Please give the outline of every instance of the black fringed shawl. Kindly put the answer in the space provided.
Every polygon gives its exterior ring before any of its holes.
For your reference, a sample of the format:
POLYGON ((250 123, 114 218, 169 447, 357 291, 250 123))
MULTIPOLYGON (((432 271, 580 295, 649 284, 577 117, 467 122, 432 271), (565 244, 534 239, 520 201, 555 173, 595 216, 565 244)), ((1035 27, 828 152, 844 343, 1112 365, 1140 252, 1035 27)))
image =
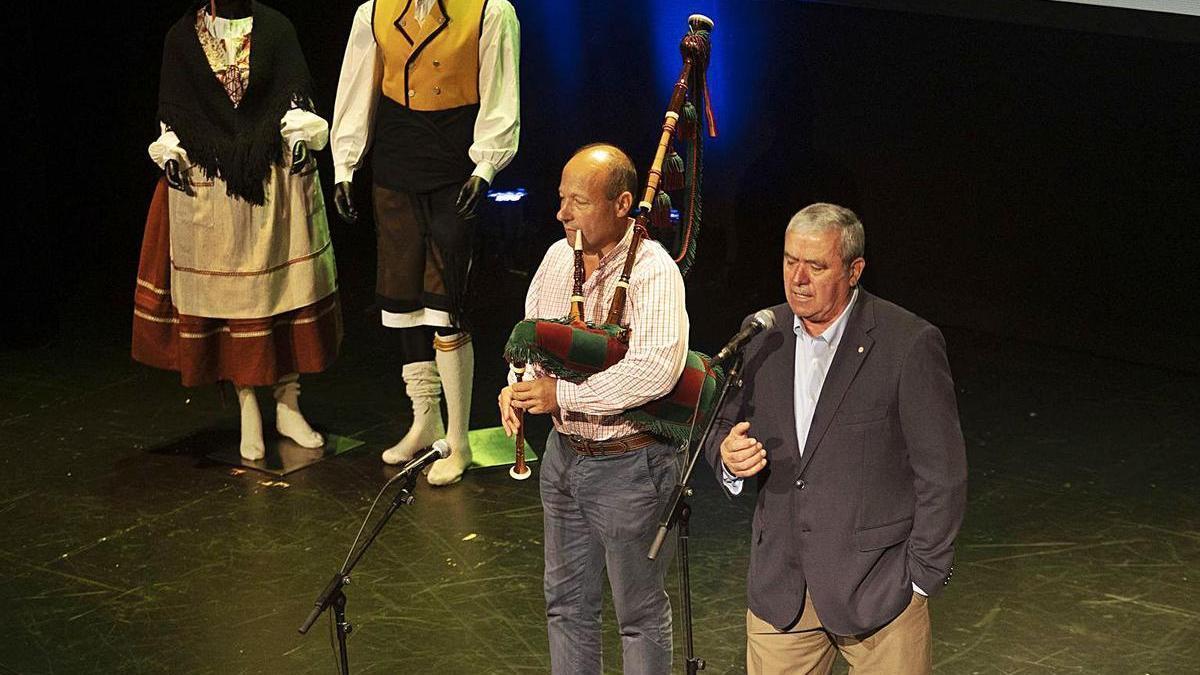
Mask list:
POLYGON ((220 176, 227 184, 228 194, 260 206, 265 201, 263 185, 272 165, 282 160, 283 150, 280 132, 280 119, 293 105, 293 99, 302 107, 310 106, 311 78, 291 22, 279 12, 258 2, 252 2, 253 26, 251 40, 249 85, 237 109, 212 70, 196 33, 196 5, 171 27, 165 39, 159 98, 158 118, 176 133, 191 162, 201 167, 207 177, 220 176))

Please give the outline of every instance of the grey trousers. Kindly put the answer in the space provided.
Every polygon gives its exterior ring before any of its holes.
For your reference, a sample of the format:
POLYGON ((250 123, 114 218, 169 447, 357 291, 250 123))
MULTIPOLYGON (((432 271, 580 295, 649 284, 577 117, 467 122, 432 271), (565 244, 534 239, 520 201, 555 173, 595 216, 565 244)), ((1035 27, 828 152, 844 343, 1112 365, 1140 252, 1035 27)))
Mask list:
POLYGON ((603 576, 606 569, 622 642, 624 674, 669 674, 672 662, 671 606, 663 581, 675 549, 675 535, 670 536, 655 561, 648 560, 647 553, 656 533, 658 516, 678 480, 677 448, 662 443, 619 455, 603 457, 579 457, 553 430, 549 435, 540 470, 540 488, 544 512, 545 562, 544 583, 552 673, 559 675, 598 675, 602 672, 601 617, 603 576))

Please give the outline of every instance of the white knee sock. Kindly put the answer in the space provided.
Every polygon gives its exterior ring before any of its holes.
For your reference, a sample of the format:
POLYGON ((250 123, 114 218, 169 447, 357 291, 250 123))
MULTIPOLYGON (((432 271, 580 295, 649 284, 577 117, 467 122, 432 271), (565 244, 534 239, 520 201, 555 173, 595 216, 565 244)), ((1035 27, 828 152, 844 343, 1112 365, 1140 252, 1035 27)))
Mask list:
POLYGON ((429 447, 445 434, 440 406, 442 383, 434 361, 423 361, 404 365, 402 372, 407 394, 412 403, 413 415, 413 423, 404 437, 395 445, 385 450, 382 456, 383 461, 389 464, 400 464, 413 458, 420 449, 429 447))
POLYGON ((447 427, 446 440, 452 451, 451 457, 437 461, 432 465, 427 478, 430 485, 447 485, 458 481, 472 459, 468 437, 474 364, 474 354, 470 334, 461 332, 451 336, 436 336, 434 342, 438 369, 441 374, 447 409, 447 427))
POLYGON ((263 458, 265 454, 265 446, 263 438, 261 415, 253 387, 235 387, 240 410, 240 422, 241 428, 240 451, 241 456, 248 460, 258 460, 263 458))

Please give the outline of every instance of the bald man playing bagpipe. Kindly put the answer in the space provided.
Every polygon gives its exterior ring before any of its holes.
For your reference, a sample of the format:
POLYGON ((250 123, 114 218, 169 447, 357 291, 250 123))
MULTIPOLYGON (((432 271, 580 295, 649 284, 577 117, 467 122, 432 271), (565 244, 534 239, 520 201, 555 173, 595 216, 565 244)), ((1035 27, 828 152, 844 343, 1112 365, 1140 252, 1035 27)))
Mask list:
POLYGON ((624 286, 627 302, 628 351, 618 362, 578 383, 555 377, 538 365, 530 365, 533 379, 513 382, 499 393, 499 408, 506 433, 517 433, 522 413, 551 415, 554 428, 549 435, 540 469, 540 489, 544 512, 545 560, 544 582, 552 673, 601 673, 601 610, 603 573, 606 568, 622 639, 624 673, 669 673, 672 661, 671 610, 663 579, 673 552, 674 537, 654 561, 646 555, 657 529, 657 518, 677 481, 680 448, 631 423, 620 414, 668 395, 679 381, 687 360, 689 323, 685 307, 683 278, 672 256, 657 242, 647 241, 637 248, 627 283, 621 276, 634 231, 629 213, 637 186, 636 170, 626 153, 611 145, 594 144, 578 150, 562 170, 558 216, 567 236, 550 247, 527 290, 525 318, 567 316, 573 304, 583 312, 582 320, 600 325, 615 293, 624 286), (580 256, 582 273, 581 294, 569 293, 580 256))

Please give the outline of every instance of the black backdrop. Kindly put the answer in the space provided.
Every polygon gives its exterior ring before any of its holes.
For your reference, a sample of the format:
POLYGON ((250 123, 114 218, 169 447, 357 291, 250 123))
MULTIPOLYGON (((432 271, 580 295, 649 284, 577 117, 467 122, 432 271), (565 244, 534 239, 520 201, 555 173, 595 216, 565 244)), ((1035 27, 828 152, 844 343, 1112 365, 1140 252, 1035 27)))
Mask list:
MULTIPOLYGON (((1200 19, 1073 6, 1078 22, 1065 26, 814 3, 698 0, 695 8, 718 14, 723 78, 714 96, 723 136, 711 143, 707 171, 709 229, 692 282, 692 306, 709 281, 728 278, 739 314, 779 300, 778 253, 787 216, 813 200, 837 201, 858 210, 868 229, 868 287, 940 324, 962 326, 1186 370, 1200 370, 1200 322, 1194 321, 1200 199, 1200 19)), ((17 58, 10 59, 6 182, 20 194, 10 199, 4 236, 9 317, 5 340, 20 348, 53 339, 72 323, 96 316, 126 325, 145 210, 156 173, 144 150, 157 133, 154 115, 162 36, 185 2, 95 3, 85 12, 33 5, 7 29, 17 58)), ((522 137, 519 158, 499 176, 499 187, 522 186, 532 191, 526 213, 548 228, 552 223, 558 169, 572 147, 600 138, 621 143, 640 161, 648 159, 667 92, 650 66, 658 59, 644 1, 614 0, 574 4, 565 28, 561 0, 513 0, 522 22, 522 137)), ((356 2, 275 1, 273 5, 293 19, 316 80, 320 113, 330 116, 341 57, 356 2)), ((342 277, 374 264, 370 230, 334 226, 342 277)), ((327 151, 321 157, 327 192, 332 179, 327 151)), ((671 40, 681 32, 687 5, 682 10, 671 40)), ((1011 7, 1057 4, 1031 0, 1011 7)))

